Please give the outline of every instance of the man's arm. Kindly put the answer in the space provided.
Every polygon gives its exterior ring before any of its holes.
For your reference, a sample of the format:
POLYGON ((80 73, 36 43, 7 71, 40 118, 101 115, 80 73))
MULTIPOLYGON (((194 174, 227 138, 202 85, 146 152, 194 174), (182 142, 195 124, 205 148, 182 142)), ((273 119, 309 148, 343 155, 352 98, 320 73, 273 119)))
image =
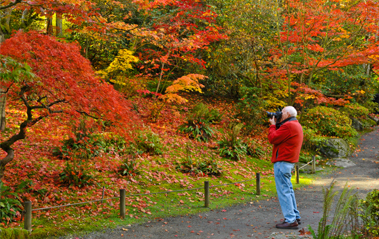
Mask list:
POLYGON ((288 139, 291 135, 291 133, 289 127, 284 124, 277 130, 275 125, 271 125, 269 129, 269 133, 268 138, 270 143, 273 144, 279 144, 288 139))

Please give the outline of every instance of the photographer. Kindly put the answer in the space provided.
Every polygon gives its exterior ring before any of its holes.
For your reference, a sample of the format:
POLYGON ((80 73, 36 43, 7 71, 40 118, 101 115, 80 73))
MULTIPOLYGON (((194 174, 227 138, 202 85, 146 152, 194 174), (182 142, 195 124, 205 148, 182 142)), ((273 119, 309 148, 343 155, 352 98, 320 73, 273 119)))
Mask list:
POLYGON ((271 124, 269 131, 268 138, 270 143, 273 144, 273 151, 271 160, 274 165, 274 173, 276 186, 278 197, 284 217, 284 221, 281 223, 276 225, 276 228, 287 229, 298 229, 298 225, 300 224, 300 215, 297 209, 296 201, 291 179, 291 171, 296 163, 298 162, 303 139, 303 133, 301 125, 296 118, 297 112, 295 108, 291 106, 287 106, 280 112, 272 113, 268 112, 268 116, 273 116, 269 121, 271 124))

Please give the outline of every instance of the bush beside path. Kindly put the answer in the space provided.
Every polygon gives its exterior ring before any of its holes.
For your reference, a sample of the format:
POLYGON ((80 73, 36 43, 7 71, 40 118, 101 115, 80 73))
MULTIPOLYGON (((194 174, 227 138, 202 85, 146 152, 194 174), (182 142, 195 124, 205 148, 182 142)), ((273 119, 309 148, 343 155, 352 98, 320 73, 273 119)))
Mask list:
POLYGON ((253 201, 247 204, 234 206, 227 208, 209 211, 200 214, 160 219, 141 224, 129 225, 126 220, 125 225, 112 229, 106 229, 100 232, 93 232, 79 237, 72 235, 61 238, 83 238, 87 239, 118 238, 184 238, 188 239, 195 238, 303 238, 310 238, 310 235, 304 235, 301 229, 308 231, 309 224, 315 231, 322 216, 323 204, 323 197, 322 188, 330 185, 333 180, 336 180, 335 190, 342 191, 346 183, 363 199, 372 189, 379 189, 379 127, 376 127, 373 131, 362 136, 356 151, 348 158, 356 165, 351 167, 337 169, 330 174, 324 174, 315 180, 312 185, 304 187, 295 191, 298 207, 301 213, 303 223, 299 226, 299 230, 279 230, 274 227, 283 218, 277 198, 272 198, 265 201, 253 201))

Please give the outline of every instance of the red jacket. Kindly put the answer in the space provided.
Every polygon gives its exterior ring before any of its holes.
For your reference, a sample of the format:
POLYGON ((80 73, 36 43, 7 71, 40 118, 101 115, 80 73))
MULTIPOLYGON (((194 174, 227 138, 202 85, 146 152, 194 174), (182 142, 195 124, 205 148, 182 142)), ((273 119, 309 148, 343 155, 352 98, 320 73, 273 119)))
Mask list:
POLYGON ((297 119, 283 123, 278 130, 275 125, 271 125, 269 129, 269 133, 268 138, 270 143, 273 144, 273 151, 271 161, 273 163, 280 161, 285 161, 295 163, 299 161, 299 156, 303 140, 303 131, 301 126, 297 119))

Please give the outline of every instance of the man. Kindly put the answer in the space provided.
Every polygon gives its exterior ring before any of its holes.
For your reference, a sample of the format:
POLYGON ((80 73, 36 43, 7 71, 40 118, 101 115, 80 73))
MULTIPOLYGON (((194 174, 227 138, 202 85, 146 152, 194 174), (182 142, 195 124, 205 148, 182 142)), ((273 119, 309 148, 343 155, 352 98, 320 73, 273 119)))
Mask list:
POLYGON ((274 173, 277 192, 281 208, 285 219, 282 223, 276 225, 276 228, 285 229, 298 229, 298 225, 300 224, 300 215, 297 209, 296 201, 291 180, 291 171, 294 167, 294 163, 298 162, 300 152, 303 140, 303 133, 301 125, 296 118, 297 112, 295 108, 291 106, 287 106, 282 111, 282 116, 280 121, 276 122, 275 116, 268 121, 272 124, 270 125, 268 138, 270 143, 273 144, 273 151, 271 160, 274 165, 274 173))

